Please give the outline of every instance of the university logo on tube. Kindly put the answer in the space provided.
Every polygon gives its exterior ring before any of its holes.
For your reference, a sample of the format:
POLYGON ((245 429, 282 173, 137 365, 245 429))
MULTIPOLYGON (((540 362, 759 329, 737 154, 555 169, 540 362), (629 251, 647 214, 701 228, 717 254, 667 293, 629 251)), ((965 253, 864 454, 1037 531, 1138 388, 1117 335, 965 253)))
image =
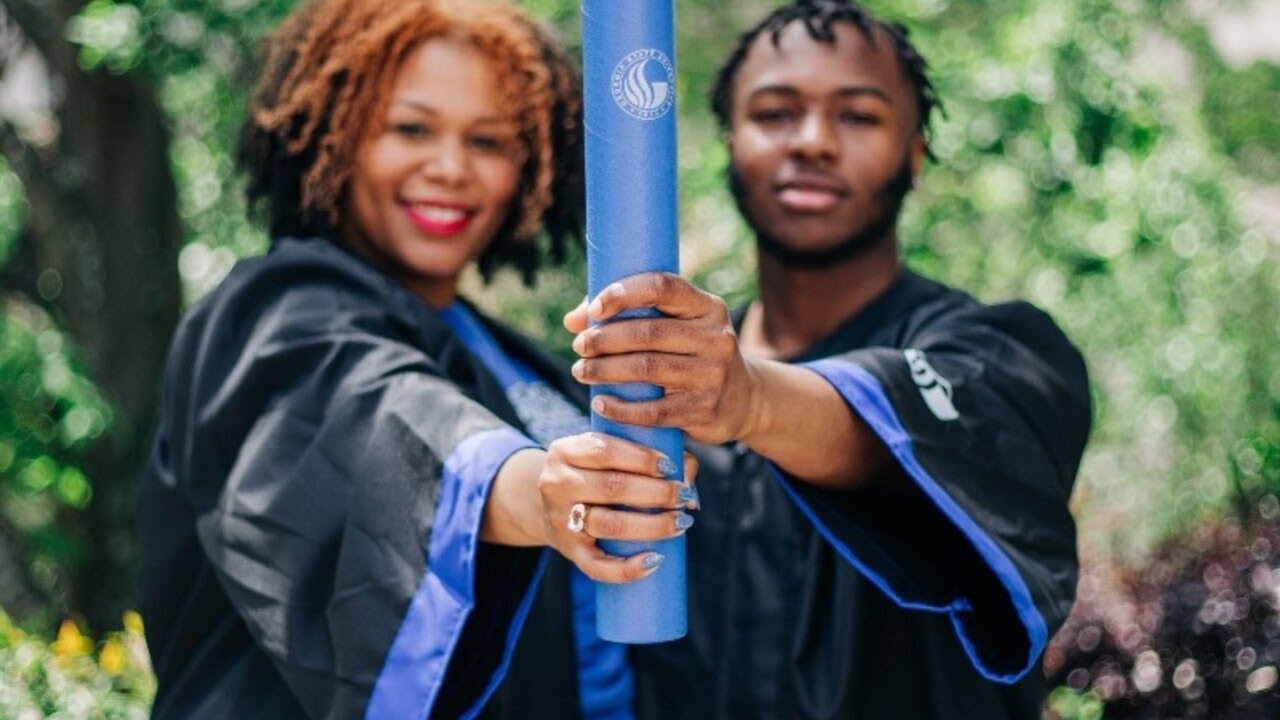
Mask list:
POLYGON ((620 61, 613 72, 611 84, 612 96, 621 109, 632 117, 641 120, 656 120, 666 115, 674 104, 675 73, 672 61, 660 50, 650 48, 637 50, 629 54, 620 61))
POLYGON ((952 399, 952 385, 934 370, 921 351, 914 349, 905 349, 904 355, 911 371, 913 380, 920 389, 923 398, 929 408, 938 419, 944 421, 959 419, 959 414, 955 408, 952 399))

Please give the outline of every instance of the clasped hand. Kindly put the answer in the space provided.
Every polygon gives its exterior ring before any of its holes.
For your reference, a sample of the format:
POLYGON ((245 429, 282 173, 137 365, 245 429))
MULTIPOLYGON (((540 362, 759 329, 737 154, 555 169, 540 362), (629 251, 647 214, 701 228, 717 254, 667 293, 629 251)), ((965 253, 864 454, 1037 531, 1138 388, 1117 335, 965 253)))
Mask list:
MULTIPOLYGON (((606 288, 589 306, 585 302, 566 316, 564 326, 576 335, 573 346, 581 358, 573 367, 574 377, 587 385, 643 383, 662 387, 665 395, 656 401, 629 402, 609 395, 597 395, 592 409, 610 420, 631 425, 679 427, 695 440, 711 444, 743 439, 754 429, 759 382, 742 354, 724 301, 671 274, 648 273, 627 278, 606 288), (663 317, 610 320, 627 310, 656 308, 663 317)), ((651 574, 663 559, 652 552, 622 559, 603 552, 595 540, 655 541, 682 534, 694 520, 685 510, 697 508, 697 497, 692 484, 697 467, 691 456, 685 455, 685 484, 669 482, 677 469, 671 460, 654 450, 603 434, 587 433, 552 442, 543 458, 538 483, 541 517, 537 535, 596 581, 631 582, 651 574)))
POLYGON ((596 540, 655 541, 681 535, 693 524, 693 517, 684 511, 697 508, 697 496, 692 484, 697 471, 696 461, 687 452, 684 458, 684 483, 667 480, 676 474, 677 466, 662 453, 616 437, 595 433, 586 433, 557 440, 548 447, 538 482, 545 543, 557 550, 595 581, 618 583, 640 579, 655 571, 663 558, 651 552, 627 558, 610 556, 597 545, 596 540))
POLYGON ((576 335, 572 348, 582 357, 573 367, 573 375, 585 385, 643 383, 660 386, 665 392, 661 400, 630 402, 608 395, 597 396, 592 409, 610 420, 631 425, 679 427, 694 440, 712 445, 745 438, 752 432, 757 413, 758 382, 743 355, 724 300, 696 288, 678 276, 662 273, 647 273, 626 278, 605 288, 588 307, 585 302, 566 316, 564 326, 576 335), (627 310, 655 308, 665 317, 624 319, 608 322, 627 310))

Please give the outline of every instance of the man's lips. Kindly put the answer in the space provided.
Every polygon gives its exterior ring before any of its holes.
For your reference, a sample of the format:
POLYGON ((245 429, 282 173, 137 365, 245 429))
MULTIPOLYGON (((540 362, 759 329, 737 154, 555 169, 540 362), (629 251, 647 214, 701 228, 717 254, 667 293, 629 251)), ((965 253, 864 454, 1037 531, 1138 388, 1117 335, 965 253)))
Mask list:
POLYGON ((430 235, 445 236, 456 235, 467 228, 475 216, 474 209, 464 204, 444 202, 416 202, 400 204, 410 221, 423 232, 430 235))
POLYGON ((848 196, 848 190, 840 183, 822 176, 810 175, 786 180, 775 185, 775 195, 780 205, 790 211, 804 213, 819 213, 831 210, 848 196))

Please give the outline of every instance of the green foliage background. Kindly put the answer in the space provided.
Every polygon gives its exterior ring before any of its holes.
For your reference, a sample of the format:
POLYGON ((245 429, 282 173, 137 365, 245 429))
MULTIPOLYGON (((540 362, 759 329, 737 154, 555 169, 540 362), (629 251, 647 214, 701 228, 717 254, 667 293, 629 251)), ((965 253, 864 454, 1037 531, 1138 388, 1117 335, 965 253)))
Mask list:
MULTIPOLYGON (((907 25, 930 64, 947 113, 937 121, 932 145, 938 158, 907 205, 902 235, 909 264, 926 274, 963 287, 986 300, 1025 296, 1052 313, 1084 350, 1093 376, 1098 422, 1073 499, 1087 561, 1138 566, 1156 542, 1224 514, 1276 514, 1280 473, 1280 233, 1254 212, 1280 180, 1280 66, 1262 59, 1244 68, 1228 67, 1211 43, 1205 20, 1218 5, 1168 0, 879 0, 869 6, 907 25)), ((294 4, 279 0, 94 0, 66 27, 84 65, 146 78, 157 86, 173 132, 168 152, 178 183, 187 240, 179 261, 188 301, 211 288, 238 258, 264 250, 266 237, 248 220, 229 154, 252 80, 257 42, 294 4)), ((47 611, 24 621, 47 632, 64 612, 65 569, 78 561, 75 510, 92 501, 94 480, 76 469, 80 451, 112 423, 112 411, 77 366, 76 352, 45 315, 16 299, 5 299, 0 310, 0 522, 25 537, 33 576, 50 599, 47 611)), ((721 186, 726 157, 704 99, 712 74, 736 34, 775 2, 678 0, 683 265, 696 282, 736 303, 753 296, 752 242, 721 186)), ((505 275, 489 289, 470 285, 482 304, 558 348, 568 346, 557 320, 584 292, 577 269, 547 275, 532 291, 505 275)), ((22 183, 0 166, 0 265, 25 219, 22 183)), ((560 27, 572 43, 576 37, 576 0, 525 0, 532 12, 560 27)))

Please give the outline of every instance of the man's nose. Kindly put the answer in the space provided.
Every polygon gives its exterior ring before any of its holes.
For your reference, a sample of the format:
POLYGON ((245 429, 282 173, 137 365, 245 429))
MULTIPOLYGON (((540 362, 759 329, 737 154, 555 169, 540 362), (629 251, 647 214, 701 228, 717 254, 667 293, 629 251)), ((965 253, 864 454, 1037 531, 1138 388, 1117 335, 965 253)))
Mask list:
POLYGON ((812 159, 832 159, 838 154, 838 148, 834 130, 825 114, 820 112, 809 112, 804 115, 792 138, 791 147, 792 152, 800 156, 812 159))

